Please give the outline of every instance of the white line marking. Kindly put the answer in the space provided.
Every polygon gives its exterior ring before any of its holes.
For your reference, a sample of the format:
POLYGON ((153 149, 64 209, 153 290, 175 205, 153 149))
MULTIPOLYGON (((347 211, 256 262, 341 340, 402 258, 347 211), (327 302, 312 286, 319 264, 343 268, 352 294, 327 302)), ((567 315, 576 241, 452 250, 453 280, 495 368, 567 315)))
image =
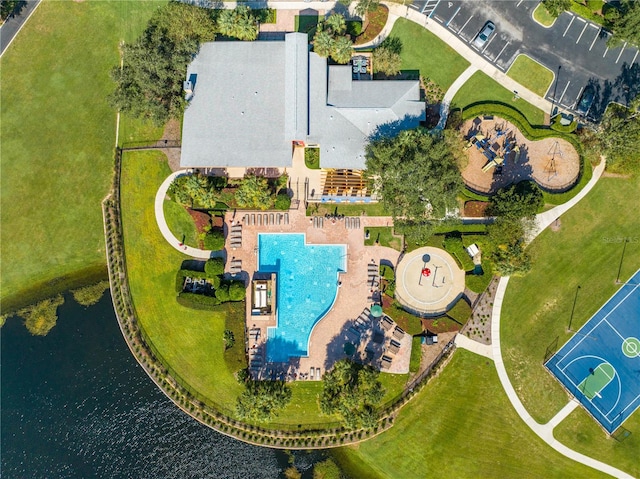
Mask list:
POLYGON ((451 22, 457 14, 460 11, 461 7, 458 7, 458 8, 454 13, 447 23, 446 24, 447 28, 449 26, 451 22))
POLYGON ((562 100, 567 90, 570 83, 570 81, 569 80, 565 87, 559 100, 558 99, 559 104, 562 100))
POLYGON ((636 54, 635 54, 633 59, 631 63, 631 66, 634 62, 635 63, 637 57, 639 52, 639 50, 636 50, 636 54))
POLYGON ((586 23, 586 20, 580 17, 577 17, 578 20, 582 22, 586 23))
POLYGON ((604 58, 609 50, 609 47, 607 46, 603 54, 603 58, 604 58))
POLYGON ((499 53, 494 59, 493 61, 496 62, 497 60, 507 47, 510 43, 511 42, 507 42, 499 53))
POLYGON ((599 36, 599 30, 596 34, 596 35, 593 40, 589 49, 589 51, 591 51, 595 43, 599 36))
POLYGON ((624 51, 625 47, 627 46, 627 42, 625 42, 617 58, 615 63, 617 64, 621 56, 624 51))
POLYGON ((586 29, 588 25, 588 24, 585 23, 585 24, 582 31, 581 32, 577 40, 576 41, 576 45, 579 42, 584 33, 584 32, 586 29))
POLYGON ((461 32, 464 28, 469 22, 473 17, 473 15, 471 15, 467 21, 465 23, 460 29, 457 33, 460 34, 461 32))
POLYGON ((567 33, 572 24, 576 17, 574 17, 576 16, 572 17, 571 21, 567 27, 563 35, 563 37, 566 36, 567 33))
POLYGON ((497 38, 495 36, 491 38, 487 44, 482 51, 483 54, 485 51, 493 40, 493 39, 497 38))
POLYGON ((516 7, 519 7, 520 5, 524 0, 520 0, 517 4, 516 7))

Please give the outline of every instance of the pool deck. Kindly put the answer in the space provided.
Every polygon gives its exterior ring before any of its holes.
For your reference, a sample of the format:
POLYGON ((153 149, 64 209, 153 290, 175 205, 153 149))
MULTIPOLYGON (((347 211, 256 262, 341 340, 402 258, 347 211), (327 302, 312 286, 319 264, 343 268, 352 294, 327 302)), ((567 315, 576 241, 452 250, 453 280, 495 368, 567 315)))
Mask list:
MULTIPOLYGON (((301 202, 297 209, 291 209, 286 212, 256 211, 228 212, 224 218, 229 231, 241 225, 242 247, 232 248, 231 235, 226 238, 227 273, 231 273, 231 264, 240 265, 240 272, 235 276, 247 280, 247 326, 249 341, 248 346, 250 362, 256 365, 253 372, 256 377, 281 377, 288 379, 318 380, 336 361, 345 357, 344 344, 349 341, 348 330, 352 323, 365 309, 372 306, 371 296, 372 288, 368 278, 368 266, 372 261, 379 265, 381 261, 396 266, 400 252, 384 246, 364 246, 364 231, 366 227, 393 225, 390 217, 372 217, 360 216, 360 228, 347 229, 345 219, 333 221, 325 217, 321 228, 307 214, 301 202), (251 281, 257 269, 257 242, 259 233, 305 233, 307 244, 347 244, 347 271, 339 276, 341 283, 334 306, 315 326, 310 336, 308 357, 294 358, 287 364, 267 364, 264 352, 268 328, 276 325, 273 315, 261 316, 252 315, 251 281), (260 224, 243 221, 246 214, 273 215, 283 214, 288 214, 288 223, 281 217, 280 224, 260 224)), ((393 359, 391 366, 381 369, 385 372, 408 373, 411 348, 411 336, 406 333, 400 341, 401 345, 399 352, 390 355, 393 359)), ((387 331, 375 358, 381 357, 386 344, 390 341, 392 331, 387 331)), ((363 348, 367 337, 373 336, 373 329, 363 334, 359 349, 363 348)), ((372 322, 372 328, 376 328, 379 321, 375 318, 372 322)))

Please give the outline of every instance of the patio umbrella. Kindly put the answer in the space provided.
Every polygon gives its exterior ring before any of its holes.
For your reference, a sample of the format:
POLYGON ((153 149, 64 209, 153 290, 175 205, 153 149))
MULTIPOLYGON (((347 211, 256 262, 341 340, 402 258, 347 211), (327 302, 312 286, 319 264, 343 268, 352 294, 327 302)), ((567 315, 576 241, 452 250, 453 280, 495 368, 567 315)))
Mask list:
POLYGON ((382 316, 383 313, 382 308, 380 305, 376 304, 371 307, 371 315, 376 318, 382 316))

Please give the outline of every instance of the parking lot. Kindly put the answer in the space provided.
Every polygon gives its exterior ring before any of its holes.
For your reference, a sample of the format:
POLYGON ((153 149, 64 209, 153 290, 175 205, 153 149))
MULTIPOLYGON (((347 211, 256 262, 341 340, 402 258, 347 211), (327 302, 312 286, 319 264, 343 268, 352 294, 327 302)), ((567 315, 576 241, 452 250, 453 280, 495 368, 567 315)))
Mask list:
POLYGON ((585 87, 591 84, 595 92, 595 97, 587 115, 591 120, 598 120, 609 102, 614 101, 625 104, 640 92, 640 71, 638 49, 625 44, 610 50, 606 44, 609 33, 595 24, 565 11, 550 28, 545 28, 533 20, 532 12, 539 2, 530 0, 509 1, 489 0, 472 2, 435 0, 415 0, 412 7, 447 28, 500 70, 506 72, 520 53, 526 54, 551 70, 557 76, 545 96, 561 111, 574 112, 585 87), (473 41, 489 20, 496 25, 495 31, 481 48, 474 46, 473 41))

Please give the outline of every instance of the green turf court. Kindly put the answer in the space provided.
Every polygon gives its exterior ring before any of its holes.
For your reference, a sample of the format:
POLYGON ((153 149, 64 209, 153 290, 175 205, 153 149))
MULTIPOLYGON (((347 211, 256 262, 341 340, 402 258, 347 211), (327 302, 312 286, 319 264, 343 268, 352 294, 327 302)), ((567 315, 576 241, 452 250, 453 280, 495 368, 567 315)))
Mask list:
POLYGON ((612 381, 615 376, 615 370, 609 363, 603 362, 596 367, 578 386, 578 390, 586 396, 590 400, 597 396, 601 397, 600 392, 612 381))

